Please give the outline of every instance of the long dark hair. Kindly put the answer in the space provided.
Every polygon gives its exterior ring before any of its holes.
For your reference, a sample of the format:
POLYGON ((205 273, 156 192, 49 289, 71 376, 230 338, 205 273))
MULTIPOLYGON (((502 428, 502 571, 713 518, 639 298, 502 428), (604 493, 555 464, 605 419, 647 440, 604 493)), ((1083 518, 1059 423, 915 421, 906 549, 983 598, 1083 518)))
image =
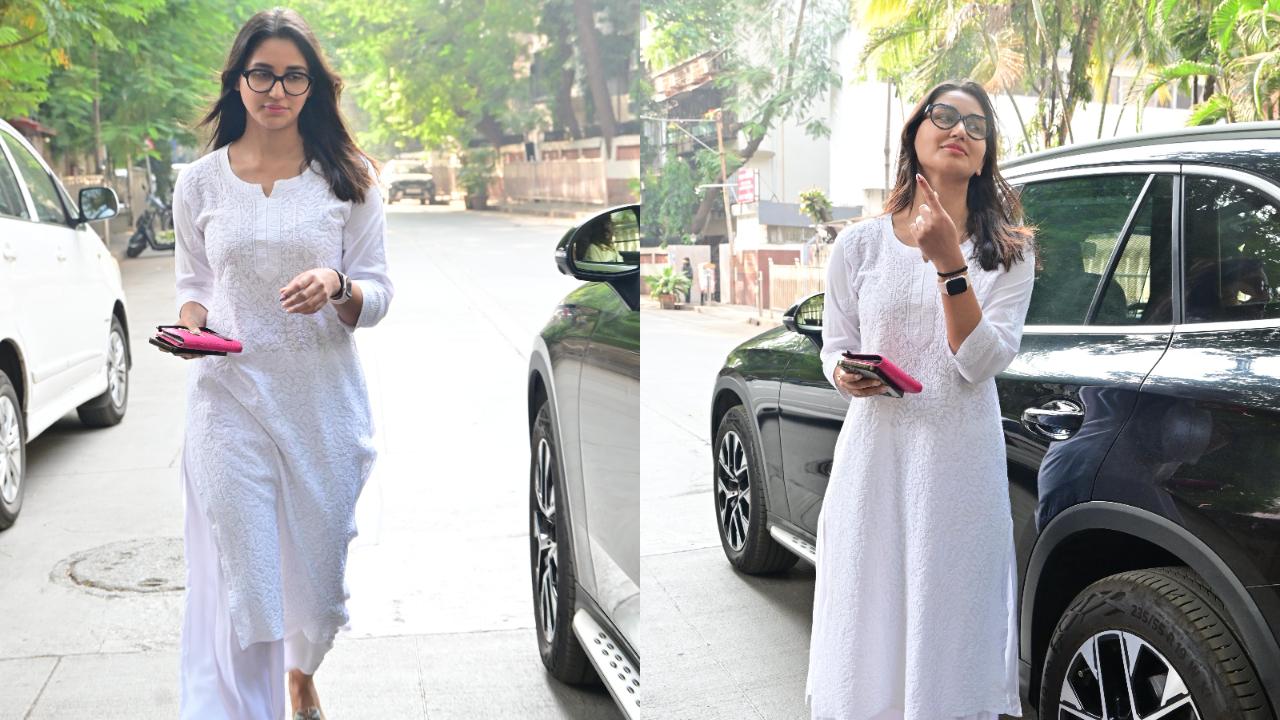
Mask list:
POLYGON ((345 201, 363 202, 366 189, 374 182, 362 159, 368 159, 371 165, 377 166, 358 149, 338 109, 338 102, 343 86, 341 79, 325 61, 314 33, 298 13, 285 7, 258 12, 247 21, 236 36, 221 74, 221 89, 219 98, 198 126, 214 125, 209 145, 210 149, 219 149, 242 136, 246 128, 247 112, 239 93, 238 85, 250 57, 261 42, 269 38, 280 38, 292 41, 304 56, 312 80, 310 92, 298 117, 298 128, 302 137, 306 163, 317 162, 335 197, 345 201))
POLYGON ((986 271, 994 270, 1000 262, 1007 267, 1023 259, 1023 250, 1033 245, 1033 229, 1022 224, 1022 207, 1017 194, 999 173, 996 164, 999 140, 994 108, 989 97, 981 85, 971 81, 940 83, 928 92, 913 110, 902 130, 895 185, 885 204, 885 212, 892 213, 911 208, 916 186, 915 175, 921 171, 914 144, 918 128, 925 119, 925 108, 943 93, 955 90, 969 94, 979 102, 988 121, 988 133, 981 174, 969 178, 966 203, 969 213, 965 231, 973 237, 975 258, 986 271))

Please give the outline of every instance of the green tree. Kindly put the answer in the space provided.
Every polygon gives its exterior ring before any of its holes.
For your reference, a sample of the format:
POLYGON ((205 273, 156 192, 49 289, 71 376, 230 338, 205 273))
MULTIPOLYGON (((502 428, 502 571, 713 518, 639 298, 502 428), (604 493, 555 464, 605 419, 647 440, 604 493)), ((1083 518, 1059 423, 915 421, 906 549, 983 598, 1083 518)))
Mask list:
POLYGON ((115 32, 116 23, 122 20, 139 22, 164 4, 164 0, 79 0, 73 3, 62 0, 23 0, 18 2, 0 2, 0 115, 9 117, 30 114, 49 96, 48 78, 56 69, 71 69, 74 65, 70 49, 93 45, 110 52, 122 45, 115 32))
POLYGON ((1037 97, 1036 112, 1030 119, 1019 116, 1023 149, 1028 151, 1065 144, 1073 140, 1071 125, 1074 114, 1081 104, 1105 96, 1117 63, 1128 60, 1143 68, 1168 47, 1156 31, 1142 3, 1101 0, 983 0, 965 3, 938 3, 919 0, 867 0, 857 12, 858 20, 872 30, 862 58, 882 76, 901 85, 904 96, 919 96, 932 85, 947 79, 971 78, 993 93, 1028 93, 1037 97))
MULTIPOLYGON (((798 123, 812 136, 829 135, 820 101, 843 83, 835 66, 834 48, 849 28, 848 10, 843 0, 655 0, 645 5, 650 25, 655 28, 653 40, 645 49, 645 58, 657 69, 708 51, 719 55, 719 72, 715 81, 724 94, 724 106, 739 123, 725 129, 726 162, 728 174, 750 161, 770 130, 789 120, 798 123), (747 141, 738 149, 734 140, 740 130, 747 141)), ((684 227, 698 227, 720 200, 720 192, 706 193, 684 227)), ((714 153, 700 153, 695 165, 712 170, 711 182, 720 182, 719 159, 714 153)))
POLYGON ((55 69, 48 81, 48 97, 40 109, 40 116, 59 131, 50 144, 56 153, 93 153, 100 145, 115 166, 134 156, 166 156, 170 140, 189 145, 196 141, 192 128, 219 89, 218 74, 238 27, 237 18, 245 19, 253 11, 237 0, 188 0, 159 5, 144 16, 112 16, 101 28, 115 40, 106 46, 79 42, 70 49, 68 67, 55 69), (101 127, 94 131, 95 102, 101 127))
POLYGON ((1171 85, 1187 87, 1198 100, 1188 121, 1192 125, 1208 124, 1221 120, 1232 122, 1280 118, 1280 0, 1224 0, 1211 8, 1203 1, 1180 4, 1150 0, 1149 12, 1165 30, 1178 54, 1177 58, 1151 72, 1144 99, 1171 85))

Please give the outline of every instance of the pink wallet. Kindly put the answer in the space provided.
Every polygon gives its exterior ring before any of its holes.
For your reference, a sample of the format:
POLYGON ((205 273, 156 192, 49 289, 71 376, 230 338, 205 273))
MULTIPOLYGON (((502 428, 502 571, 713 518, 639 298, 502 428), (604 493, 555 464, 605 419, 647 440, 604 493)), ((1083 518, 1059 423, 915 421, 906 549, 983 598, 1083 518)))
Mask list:
POLYGON ((184 326, 157 326, 157 332, 148 342, 164 351, 176 354, 223 355, 230 353, 238 353, 242 351, 242 345, 239 341, 224 337, 206 327, 200 327, 201 335, 192 334, 184 326))
POLYGON ((900 398, 905 393, 918 393, 922 391, 922 384, 890 361, 877 354, 856 354, 845 352, 840 364, 847 371, 856 373, 865 378, 876 378, 888 387, 890 396, 900 398))

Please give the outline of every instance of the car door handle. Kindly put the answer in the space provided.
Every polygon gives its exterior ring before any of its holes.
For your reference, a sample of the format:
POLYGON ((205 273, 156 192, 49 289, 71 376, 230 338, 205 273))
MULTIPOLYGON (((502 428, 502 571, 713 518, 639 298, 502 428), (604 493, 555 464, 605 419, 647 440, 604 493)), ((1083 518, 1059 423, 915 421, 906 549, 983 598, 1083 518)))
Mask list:
POLYGON ((1023 411, 1021 419, 1024 427, 1036 434, 1051 440, 1064 440, 1072 436, 1082 426, 1084 413, 1082 407, 1070 400, 1057 399, 1050 401, 1039 407, 1028 408, 1023 411))

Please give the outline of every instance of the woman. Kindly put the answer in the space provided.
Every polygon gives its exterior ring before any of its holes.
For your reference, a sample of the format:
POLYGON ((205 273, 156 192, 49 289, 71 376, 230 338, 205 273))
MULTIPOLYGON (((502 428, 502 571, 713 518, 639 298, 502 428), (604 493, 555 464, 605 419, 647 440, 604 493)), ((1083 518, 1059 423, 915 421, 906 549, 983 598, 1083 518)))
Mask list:
POLYGON ((1014 591, 1016 572, 1002 430, 994 378, 1016 355, 1034 280, 1034 258, 1030 232, 1017 224, 1022 209, 995 166, 998 139, 991 100, 977 83, 939 84, 916 106, 903 130, 896 185, 883 215, 845 228, 832 247, 825 304, 822 359, 826 376, 851 404, 838 440, 818 530, 816 587, 807 692, 813 717, 846 720, 995 720, 999 714, 1020 715, 1014 591), (838 365, 844 351, 881 354, 923 383, 922 392, 893 399, 879 382, 846 371, 838 365))
POLYGON ((322 57, 314 34, 294 11, 277 9, 253 15, 236 37, 224 69, 220 96, 201 124, 213 126, 212 151, 181 172, 174 193, 178 321, 195 332, 203 325, 243 342, 242 354, 198 359, 188 376, 188 406, 181 468, 184 484, 188 589, 181 643, 181 718, 280 718, 284 712, 282 676, 287 668, 294 718, 323 718, 312 677, 347 619, 345 569, 348 544, 354 533, 354 505, 374 463, 370 407, 352 332, 376 324, 386 314, 393 291, 385 266, 383 202, 377 191, 372 167, 355 146, 337 109, 341 83, 322 57))

